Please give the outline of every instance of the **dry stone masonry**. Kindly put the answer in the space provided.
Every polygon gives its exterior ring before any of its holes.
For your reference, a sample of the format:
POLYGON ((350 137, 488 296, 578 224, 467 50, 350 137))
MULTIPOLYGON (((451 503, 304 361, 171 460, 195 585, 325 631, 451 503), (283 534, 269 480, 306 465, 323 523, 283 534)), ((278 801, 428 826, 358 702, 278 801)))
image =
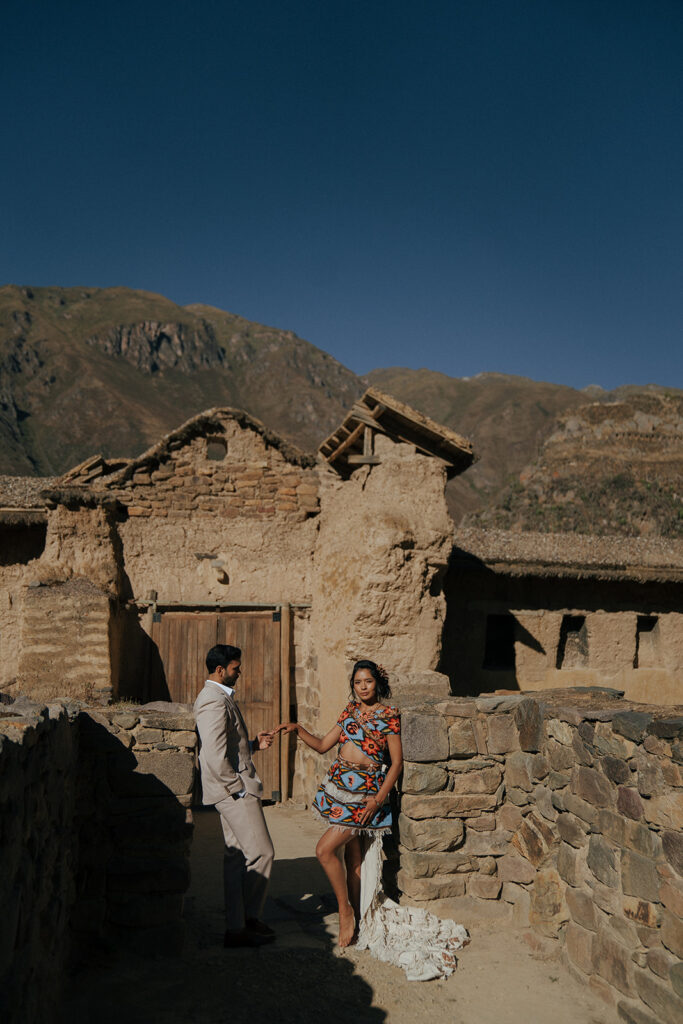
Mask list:
POLYGON ((4 853, 0 878, 0 1019, 45 1024, 53 1019, 69 957, 81 958, 113 941, 142 954, 178 951, 183 939, 183 895, 189 883, 189 849, 192 827, 190 804, 194 784, 196 735, 192 713, 180 706, 92 709, 75 702, 55 702, 45 706, 23 699, 0 708, 0 845, 4 853))
POLYGON ((397 885, 407 899, 429 904, 468 925, 484 917, 527 925, 561 942, 569 968, 632 1024, 677 1024, 683 1017, 683 708, 666 709, 628 704, 614 691, 594 689, 556 691, 539 695, 497 695, 469 700, 456 698, 402 707, 405 763, 398 828, 400 840, 397 885))

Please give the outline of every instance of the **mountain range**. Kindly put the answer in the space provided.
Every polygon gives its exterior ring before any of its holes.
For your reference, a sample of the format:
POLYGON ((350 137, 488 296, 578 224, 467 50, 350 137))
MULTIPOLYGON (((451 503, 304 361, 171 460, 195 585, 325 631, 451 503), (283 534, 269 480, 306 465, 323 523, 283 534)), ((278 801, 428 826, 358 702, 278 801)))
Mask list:
POLYGON ((683 460, 683 391, 649 385, 606 392, 599 388, 580 389, 488 372, 472 378, 453 378, 427 369, 383 368, 359 377, 328 354, 289 331, 268 327, 206 305, 179 306, 160 295, 123 288, 35 288, 10 285, 0 288, 0 473, 13 476, 57 475, 97 452, 107 457, 136 455, 193 414, 212 406, 229 405, 243 408, 306 450, 314 450, 370 382, 471 439, 478 458, 472 468, 448 485, 449 506, 454 519, 514 529, 577 529, 592 532, 680 534, 683 523, 680 513, 681 467, 683 460))

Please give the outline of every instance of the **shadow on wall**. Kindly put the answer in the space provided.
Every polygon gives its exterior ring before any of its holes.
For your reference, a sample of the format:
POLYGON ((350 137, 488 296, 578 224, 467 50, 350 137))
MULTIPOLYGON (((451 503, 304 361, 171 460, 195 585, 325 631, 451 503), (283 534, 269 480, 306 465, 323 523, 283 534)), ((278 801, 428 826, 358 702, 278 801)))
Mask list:
POLYGON ((162 659, 157 645, 141 625, 139 610, 134 607, 122 606, 112 620, 111 649, 113 675, 117 682, 117 692, 120 699, 131 699, 145 703, 151 701, 171 701, 171 696, 162 659))

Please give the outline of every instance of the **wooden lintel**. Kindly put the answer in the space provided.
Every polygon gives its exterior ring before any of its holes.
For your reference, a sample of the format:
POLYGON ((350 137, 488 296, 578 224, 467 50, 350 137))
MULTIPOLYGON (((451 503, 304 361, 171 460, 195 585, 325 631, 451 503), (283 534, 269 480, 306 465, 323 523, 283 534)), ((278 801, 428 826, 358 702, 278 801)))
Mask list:
POLYGON ((352 454, 347 457, 347 463, 354 465, 377 465, 381 463, 381 459, 380 456, 359 454, 355 455, 352 454))

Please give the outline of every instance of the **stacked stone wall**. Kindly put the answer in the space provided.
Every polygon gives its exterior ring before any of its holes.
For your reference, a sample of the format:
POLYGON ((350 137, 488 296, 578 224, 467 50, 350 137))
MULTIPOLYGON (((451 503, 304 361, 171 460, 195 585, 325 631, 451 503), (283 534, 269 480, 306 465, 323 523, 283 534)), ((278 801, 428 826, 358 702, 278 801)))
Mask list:
POLYGON ((432 904, 467 925, 485 918, 524 924, 561 941, 568 967, 632 1024, 673 1024, 683 1018, 683 710, 634 706, 618 699, 616 692, 558 691, 541 699, 515 695, 447 700, 403 709, 405 763, 398 828, 400 845, 397 884, 406 899, 432 904))
POLYGON ((178 519, 246 518, 259 520, 278 519, 299 521, 316 514, 319 510, 318 481, 315 470, 289 462, 277 448, 266 443, 262 436, 254 431, 247 431, 228 419, 224 432, 215 438, 201 436, 181 443, 161 460, 153 459, 136 469, 131 477, 118 487, 110 486, 107 490, 126 505, 130 516, 178 519), (211 444, 226 447, 224 459, 209 458, 211 444))
POLYGON ((46 707, 22 698, 2 709, 0 720, 0 844, 4 853, 0 879, 0 1017, 28 1024, 49 1024, 56 1013, 69 957, 87 958, 90 951, 112 941, 142 954, 177 951, 182 941, 182 902, 189 880, 190 806, 195 778, 196 735, 192 713, 181 706, 89 709, 76 702, 55 702, 46 707))

